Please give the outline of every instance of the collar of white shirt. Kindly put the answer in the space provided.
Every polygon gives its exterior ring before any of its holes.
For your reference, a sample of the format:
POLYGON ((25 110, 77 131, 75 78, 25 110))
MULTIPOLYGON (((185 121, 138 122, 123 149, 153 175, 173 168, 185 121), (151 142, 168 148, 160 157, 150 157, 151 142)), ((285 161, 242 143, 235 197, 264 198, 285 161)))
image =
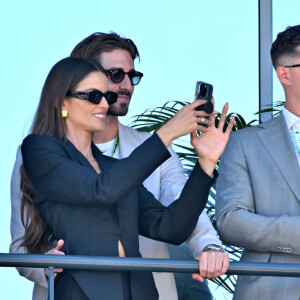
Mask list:
POLYGON ((96 145, 101 152, 105 155, 110 156, 112 156, 113 150, 114 149, 115 139, 112 140, 104 143, 100 143, 96 144, 96 145))
POLYGON ((292 113, 288 110, 284 106, 282 110, 283 115, 285 119, 288 129, 289 130, 291 129, 293 125, 298 129, 300 129, 300 118, 292 113))

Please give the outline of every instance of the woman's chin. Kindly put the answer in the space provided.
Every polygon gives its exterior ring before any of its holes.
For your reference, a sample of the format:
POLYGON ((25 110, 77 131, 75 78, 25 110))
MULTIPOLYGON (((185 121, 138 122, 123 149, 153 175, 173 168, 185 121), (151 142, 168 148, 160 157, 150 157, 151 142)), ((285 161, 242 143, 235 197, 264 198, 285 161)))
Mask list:
POLYGON ((91 131, 91 132, 100 131, 104 130, 106 126, 104 125, 106 124, 98 124, 97 126, 93 126, 92 130, 91 131))

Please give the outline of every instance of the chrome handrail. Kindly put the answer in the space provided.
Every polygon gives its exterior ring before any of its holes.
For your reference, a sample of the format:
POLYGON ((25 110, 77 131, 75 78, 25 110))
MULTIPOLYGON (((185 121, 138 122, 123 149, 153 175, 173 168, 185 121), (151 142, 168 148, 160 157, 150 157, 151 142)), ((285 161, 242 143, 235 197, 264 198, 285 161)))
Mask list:
MULTIPOLYGON (((117 271, 140 271, 163 272, 172 272, 197 273, 199 269, 199 262, 196 260, 181 260, 159 259, 142 258, 90 256, 58 255, 12 254, 4 253, 0 253, 0 267, 21 267, 44 268, 49 268, 48 287, 48 294, 49 300, 54 300, 54 277, 53 268, 73 269, 117 271)), ((248 275, 271 276, 296 277, 300 277, 300 264, 266 263, 248 263, 231 261, 227 273, 229 275, 248 275)))

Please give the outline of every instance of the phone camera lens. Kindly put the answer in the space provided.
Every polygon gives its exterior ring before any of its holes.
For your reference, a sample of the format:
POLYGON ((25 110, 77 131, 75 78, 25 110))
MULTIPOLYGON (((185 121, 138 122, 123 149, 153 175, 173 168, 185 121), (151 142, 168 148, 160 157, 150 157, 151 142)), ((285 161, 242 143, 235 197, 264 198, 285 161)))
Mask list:
POLYGON ((207 93, 207 85, 206 84, 202 84, 200 88, 200 95, 203 97, 205 97, 207 93))

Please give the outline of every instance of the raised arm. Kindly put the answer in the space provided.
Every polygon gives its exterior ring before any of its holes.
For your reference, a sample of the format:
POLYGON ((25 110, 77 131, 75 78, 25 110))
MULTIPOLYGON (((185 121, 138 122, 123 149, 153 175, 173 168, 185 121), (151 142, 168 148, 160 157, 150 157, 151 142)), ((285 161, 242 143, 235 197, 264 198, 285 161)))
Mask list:
POLYGON ((199 217, 205 206, 208 196, 209 190, 215 179, 207 175, 200 167, 198 162, 184 187, 179 198, 167 207, 156 201, 153 195, 143 188, 139 188, 140 209, 139 216, 139 226, 140 234, 150 238, 174 244, 180 244, 187 239, 195 227, 199 217))
MULTIPOLYGON (((160 196, 159 200, 163 205, 168 206, 179 197, 182 190, 187 179, 185 175, 184 170, 180 161, 173 149, 169 147, 169 150, 172 156, 165 162, 162 165, 160 169, 160 196)), ((207 245, 212 244, 221 245, 221 241, 217 238, 217 234, 210 221, 205 210, 200 215, 196 226, 192 233, 186 241, 187 244, 191 250, 196 256, 200 255, 202 251, 207 245)))
MULTIPOLYGON (((167 148, 173 140, 180 136, 184 135, 201 128, 198 124, 198 116, 201 112, 197 112, 193 109, 203 101, 199 101, 182 108, 176 115, 155 134, 134 150, 129 157, 122 159, 111 164, 109 168, 105 169, 105 166, 101 166, 101 160, 99 157, 102 173, 98 174, 87 164, 85 159, 77 149, 69 142, 65 144, 53 138, 39 135, 31 135, 26 138, 22 145, 22 152, 25 168, 33 185, 38 192, 52 201, 67 204, 96 206, 94 205, 112 204, 140 184, 161 164, 171 156, 167 148), (131 172, 134 167, 139 167, 140 172, 131 172), (69 157, 73 153, 73 160, 69 157), (77 160, 81 161, 80 165, 77 160)), ((46 200, 43 198, 35 197, 37 202, 46 200)))
MULTIPOLYGON (((183 228, 184 234, 190 230, 184 230, 185 226, 192 224, 192 229, 194 229, 200 214, 204 209, 208 196, 209 190, 216 174, 214 174, 214 168, 226 145, 233 125, 234 119, 231 120, 225 132, 223 132, 223 128, 228 108, 228 104, 226 104, 223 109, 218 128, 212 123, 213 116, 210 117, 211 125, 209 129, 202 133, 199 138, 194 131, 191 135, 191 141, 197 152, 198 156, 198 160, 192 173, 184 187, 179 199, 171 204, 165 212, 161 220, 154 222, 155 226, 159 224, 164 224, 164 228, 167 228, 171 224, 171 231, 166 235, 175 239, 175 236, 172 236, 173 229, 176 234, 178 241, 183 242, 192 232, 191 230, 184 240, 180 240, 180 234, 176 230, 177 226, 183 228), (175 220, 179 220, 178 221, 176 225, 175 220), (173 220, 172 216, 176 216, 173 220)), ((152 219, 151 223, 146 222, 148 228, 151 228, 152 219)), ((155 227, 155 232, 159 232, 161 229, 155 227)), ((143 210, 147 211, 147 209, 141 210, 143 215, 143 210)), ((140 220, 144 223, 143 219, 140 220)))
MULTIPOLYGON (((106 204, 113 204, 148 177, 152 172, 157 167, 170 156, 169 152, 157 135, 154 135, 140 146, 127 158, 113 161, 107 169, 103 165, 103 172, 98 174, 85 162, 85 158, 68 142, 67 146, 58 140, 46 136, 36 135, 30 135, 24 141, 22 145, 22 152, 25 168, 32 183, 36 190, 49 200, 65 204, 96 206, 106 204), (73 158, 71 159, 66 147, 71 147, 73 158), (136 167, 140 168, 140 172, 131 172, 136 167), (80 159, 80 163, 74 160, 74 155, 80 159)), ((45 200, 44 198, 35 197, 37 202, 45 200)))

